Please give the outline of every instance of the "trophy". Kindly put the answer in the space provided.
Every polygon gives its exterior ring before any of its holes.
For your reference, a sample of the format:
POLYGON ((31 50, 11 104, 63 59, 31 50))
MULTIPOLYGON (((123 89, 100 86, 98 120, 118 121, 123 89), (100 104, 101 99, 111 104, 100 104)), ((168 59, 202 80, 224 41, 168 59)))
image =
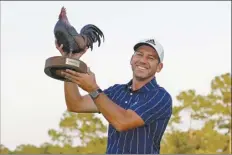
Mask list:
POLYGON ((44 70, 45 74, 52 78, 63 81, 70 81, 61 75, 61 71, 66 69, 70 69, 79 72, 83 73, 87 73, 88 69, 87 65, 83 61, 69 57, 69 55, 82 52, 87 48, 91 48, 91 52, 93 49, 93 43, 99 42, 98 43, 98 48, 101 44, 101 39, 102 37, 104 42, 104 35, 100 29, 94 25, 90 24, 84 26, 80 31, 80 33, 78 33, 74 27, 69 23, 66 13, 66 9, 62 6, 57 23, 55 24, 54 31, 55 38, 58 45, 59 47, 62 43, 63 44, 62 48, 65 54, 64 56, 56 56, 48 58, 45 63, 45 67, 44 70))

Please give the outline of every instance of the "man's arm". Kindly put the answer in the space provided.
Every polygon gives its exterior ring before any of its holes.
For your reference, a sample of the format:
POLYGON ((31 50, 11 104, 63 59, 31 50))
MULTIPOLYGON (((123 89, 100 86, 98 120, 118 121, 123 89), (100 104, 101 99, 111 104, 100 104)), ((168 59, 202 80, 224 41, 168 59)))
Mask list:
POLYGON ((108 97, 105 93, 109 93, 110 89, 107 90, 102 93, 93 101, 91 97, 87 95, 83 97, 80 94, 78 89, 77 88, 76 84, 80 86, 83 90, 83 86, 84 83, 87 89, 84 89, 85 91, 89 92, 93 91, 97 86, 95 82, 95 79, 91 76, 87 74, 83 74, 75 72, 71 70, 68 70, 63 73, 67 79, 68 79, 72 81, 72 83, 66 82, 65 85, 65 92, 66 104, 69 110, 69 111, 76 112, 101 112, 103 115, 108 121, 111 124, 118 130, 121 131, 143 125, 144 123, 142 119, 134 112, 131 110, 126 110, 122 108, 115 103, 110 99, 108 97), (80 82, 80 77, 78 76, 82 76, 81 80, 82 79, 86 81, 84 81, 80 82), (90 87, 92 91, 88 90, 90 87), (91 78, 91 81, 88 79, 91 78), (90 82, 93 80, 94 82, 90 82))
MULTIPOLYGON (((158 90, 155 95, 154 92, 149 92, 149 99, 145 101, 140 101, 140 103, 133 105, 127 110, 126 110, 115 103, 104 93, 100 93, 98 97, 93 100, 97 108, 103 115, 108 121, 111 124, 119 131, 123 131, 138 127, 143 125, 148 124, 157 119, 160 119, 170 117, 171 107, 171 98, 169 94, 162 90, 158 90)), ((90 93, 98 89, 99 88, 96 82, 95 75, 91 72, 87 73, 89 74, 75 72, 71 70, 66 70, 65 76, 74 83, 75 83, 84 90, 90 93)), ((110 92, 109 90, 107 94, 110 92)))
POLYGON ((64 82, 64 88, 65 98, 67 109, 67 110, 71 112, 84 113, 90 113, 99 112, 98 108, 97 107, 94 103, 90 96, 88 95, 82 96, 80 93, 78 88, 76 84, 69 82, 64 82))
POLYGON ((119 131, 123 131, 127 130, 148 124, 155 120, 160 119, 171 117, 170 116, 172 106, 172 102, 171 98, 169 94, 161 90, 162 91, 158 91, 155 93, 150 93, 149 98, 148 100, 144 101, 140 101, 140 103, 135 105, 132 105, 127 111, 123 108, 122 108, 116 104, 111 100, 103 93, 101 93, 95 100, 94 98, 94 102, 99 110, 109 122, 113 126, 119 131))
POLYGON ((115 103, 111 100, 103 93, 101 93, 95 100, 94 98, 94 102, 99 110, 112 126, 114 126, 115 129, 119 131, 123 131, 134 128, 144 125, 144 122, 141 117, 137 115, 134 111, 130 110, 126 110, 115 103))
MULTIPOLYGON (((91 112, 89 113, 99 112, 96 106, 92 100, 89 95, 82 96, 80 93, 78 88, 76 84, 71 82, 64 82, 64 88, 65 98, 67 109, 67 110, 71 112, 86 113, 91 112)), ((61 54, 63 56, 68 56, 66 55, 70 53, 65 53, 62 48, 63 48, 63 44, 59 45, 61 46, 58 45, 56 40, 55 39, 55 44, 57 49, 61 54)), ((77 53, 70 55, 69 56, 75 59, 80 59, 80 58, 88 49, 89 48, 85 48, 85 50, 79 53, 77 53)), ((64 71, 62 73, 64 77, 65 76, 64 71)))

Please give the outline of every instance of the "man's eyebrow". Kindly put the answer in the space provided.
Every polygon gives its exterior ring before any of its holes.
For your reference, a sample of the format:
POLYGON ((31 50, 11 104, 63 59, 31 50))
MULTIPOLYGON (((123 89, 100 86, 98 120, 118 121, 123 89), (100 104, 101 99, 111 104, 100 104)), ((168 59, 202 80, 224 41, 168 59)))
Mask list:
POLYGON ((137 53, 141 53, 143 52, 137 51, 134 52, 137 53))

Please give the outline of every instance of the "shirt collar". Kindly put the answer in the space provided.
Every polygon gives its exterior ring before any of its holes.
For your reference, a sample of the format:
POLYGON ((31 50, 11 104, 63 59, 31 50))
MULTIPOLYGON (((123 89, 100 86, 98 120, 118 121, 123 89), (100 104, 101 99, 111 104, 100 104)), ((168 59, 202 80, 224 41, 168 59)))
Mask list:
MULTIPOLYGON (((138 90, 134 91, 135 92, 148 92, 156 88, 157 88, 158 85, 155 76, 154 78, 138 90)), ((132 80, 131 80, 126 84, 126 88, 130 90, 128 91, 132 91, 132 87, 131 89, 132 84, 132 80)))

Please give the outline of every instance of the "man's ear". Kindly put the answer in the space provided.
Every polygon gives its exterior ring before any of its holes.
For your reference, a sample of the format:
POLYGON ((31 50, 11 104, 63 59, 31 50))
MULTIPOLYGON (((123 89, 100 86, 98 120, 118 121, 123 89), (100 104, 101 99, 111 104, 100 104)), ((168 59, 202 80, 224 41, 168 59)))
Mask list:
POLYGON ((157 72, 160 72, 161 71, 163 67, 163 63, 159 63, 157 67, 157 72))
POLYGON ((131 56, 130 63, 130 65, 132 65, 132 61, 134 54, 131 56))

